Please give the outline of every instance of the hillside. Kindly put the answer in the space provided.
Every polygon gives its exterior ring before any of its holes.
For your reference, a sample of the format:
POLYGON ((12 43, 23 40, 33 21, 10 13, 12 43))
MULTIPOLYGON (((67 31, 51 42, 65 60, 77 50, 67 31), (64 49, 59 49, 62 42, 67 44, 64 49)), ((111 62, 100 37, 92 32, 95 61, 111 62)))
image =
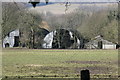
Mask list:
MULTIPOLYGON (((89 4, 91 3, 86 4, 88 3, 84 4, 77 4, 73 3, 75 4, 70 4, 70 6, 68 6, 68 10, 67 13, 73 12, 75 10, 79 8, 81 8, 82 12, 84 10, 89 11, 93 12, 91 11, 98 11, 106 8, 110 9, 108 8, 113 8, 113 9, 117 7, 117 3, 95 3, 89 4)), ((45 13, 50 12, 54 14, 64 14, 65 12, 65 8, 66 10, 65 4, 61 3, 55 3, 57 4, 53 4, 44 6, 37 6, 36 8, 30 7, 29 10, 33 12, 43 13, 47 14, 45 13)))
POLYGON ((66 15, 64 15, 65 13, 65 5, 63 4, 54 4, 43 6, 38 6, 35 8, 29 8, 29 10, 35 13, 37 13, 36 12, 40 14, 41 13, 45 14, 47 16, 44 16, 46 20, 46 21, 50 27, 51 30, 54 30, 58 28, 75 29, 77 29, 82 35, 88 39, 91 39, 97 36, 98 35, 103 35, 105 39, 106 39, 113 42, 117 43, 118 41, 118 31, 117 18, 118 4, 116 3, 89 3, 87 4, 71 4, 68 9, 66 15))
MULTIPOLYGON (((45 13, 46 15, 46 12, 50 12, 54 14, 64 14, 65 12, 65 5, 63 4, 51 4, 53 5, 40 6, 39 6, 35 8, 32 7, 31 9, 30 7, 30 11, 34 11, 40 13, 45 13)), ((74 4, 70 6, 68 12, 71 12, 75 9, 81 5, 78 4, 74 4)))

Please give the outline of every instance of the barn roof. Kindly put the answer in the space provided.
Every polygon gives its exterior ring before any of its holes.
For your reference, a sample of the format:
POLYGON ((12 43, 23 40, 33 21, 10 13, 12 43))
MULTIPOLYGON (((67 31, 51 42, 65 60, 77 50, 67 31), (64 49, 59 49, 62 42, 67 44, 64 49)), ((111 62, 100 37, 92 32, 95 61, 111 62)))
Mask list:
POLYGON ((55 29, 57 30, 53 31, 46 35, 45 39, 44 37, 44 42, 42 46, 44 47, 42 48, 64 48, 62 47, 67 48, 68 48, 72 47, 70 48, 75 47, 77 46, 78 49, 81 43, 82 44, 81 40, 82 42, 81 38, 78 38, 79 34, 78 35, 77 31, 64 29, 55 29), (60 41, 59 43, 58 45, 58 41, 60 41), (59 39, 58 37, 59 35, 59 39), (74 47, 73 45, 74 43, 74 47))
POLYGON ((9 32, 7 36, 9 37, 10 35, 10 37, 15 36, 19 36, 19 32, 20 34, 19 29, 15 29, 17 30, 13 30, 9 32))
POLYGON ((103 39, 103 36, 99 35, 97 36, 86 44, 98 44, 99 41, 102 41, 103 44, 113 45, 114 43, 107 40, 103 39))

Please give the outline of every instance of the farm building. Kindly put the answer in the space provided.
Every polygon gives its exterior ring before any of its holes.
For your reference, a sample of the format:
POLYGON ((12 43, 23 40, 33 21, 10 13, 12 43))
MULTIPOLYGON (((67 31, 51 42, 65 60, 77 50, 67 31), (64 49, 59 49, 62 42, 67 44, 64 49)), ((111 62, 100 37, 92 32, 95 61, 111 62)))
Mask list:
POLYGON ((42 48, 42 45, 44 37, 49 33, 49 31, 43 28, 37 27, 33 27, 35 28, 31 31, 30 29, 25 30, 21 30, 20 41, 20 46, 23 47, 29 48, 38 49, 42 48))
POLYGON ((113 43, 103 39, 104 38, 100 35, 96 37, 92 40, 85 44, 85 48, 90 49, 116 49, 116 44, 113 43))
POLYGON ((19 29, 17 29, 11 32, 4 38, 3 43, 3 48, 10 47, 18 47, 19 45, 19 29))
POLYGON ((24 30, 18 29, 17 29, 9 33, 3 40, 3 48, 10 47, 11 48, 15 47, 19 47, 22 46, 20 47, 34 48, 39 49, 37 48, 42 48, 42 43, 44 38, 49 32, 49 31, 43 28, 35 28, 34 32, 29 31, 31 30, 22 29, 24 30))
POLYGON ((47 48, 60 49, 78 49, 83 47, 83 38, 81 37, 80 36, 77 32, 78 31, 70 30, 62 29, 58 29, 56 30, 51 32, 45 36, 43 46, 42 44, 43 48, 47 48))

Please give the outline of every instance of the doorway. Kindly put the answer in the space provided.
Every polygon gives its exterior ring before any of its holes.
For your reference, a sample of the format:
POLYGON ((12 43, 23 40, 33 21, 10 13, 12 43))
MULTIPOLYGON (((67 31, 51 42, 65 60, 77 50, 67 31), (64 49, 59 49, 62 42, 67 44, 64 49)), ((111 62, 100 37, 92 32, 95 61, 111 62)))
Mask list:
POLYGON ((98 43, 98 49, 102 49, 103 47, 103 43, 104 42, 100 41, 98 43))
POLYGON ((14 47, 18 47, 19 45, 19 36, 14 36, 15 41, 14 42, 14 47))
POLYGON ((5 46, 5 48, 8 48, 10 46, 9 43, 6 43, 5 46))

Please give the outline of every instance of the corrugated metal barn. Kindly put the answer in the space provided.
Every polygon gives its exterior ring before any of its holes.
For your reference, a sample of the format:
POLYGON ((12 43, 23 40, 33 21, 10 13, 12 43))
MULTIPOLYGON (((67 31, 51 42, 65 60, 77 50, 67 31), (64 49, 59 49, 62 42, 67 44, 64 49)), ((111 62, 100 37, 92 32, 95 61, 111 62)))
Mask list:
POLYGON ((44 47, 42 48, 46 48, 61 49, 79 49, 83 47, 83 38, 78 36, 77 34, 74 34, 78 32, 76 31, 69 30, 63 29, 58 29, 54 31, 53 31, 46 35, 45 39, 44 37, 44 42, 42 46, 44 47))

